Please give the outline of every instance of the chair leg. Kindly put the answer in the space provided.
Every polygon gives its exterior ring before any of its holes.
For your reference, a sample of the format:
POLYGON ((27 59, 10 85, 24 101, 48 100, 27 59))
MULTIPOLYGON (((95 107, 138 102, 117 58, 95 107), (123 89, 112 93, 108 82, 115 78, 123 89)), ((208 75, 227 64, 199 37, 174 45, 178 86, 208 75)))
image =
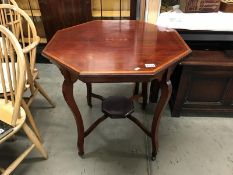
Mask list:
POLYGON ((23 129, 28 137, 31 141, 31 142, 35 144, 35 146, 45 159, 49 158, 48 157, 48 155, 46 151, 39 140, 34 133, 26 123, 23 125, 23 129))
POLYGON ((38 89, 37 89, 33 92, 32 93, 32 94, 29 98, 29 102, 28 100, 27 104, 29 108, 30 106, 37 94, 38 93, 38 89))
POLYGON ((28 106, 24 100, 22 98, 22 106, 26 113, 26 115, 34 131, 39 139, 39 140, 43 140, 42 139, 40 135, 39 130, 37 126, 30 110, 28 106))
POLYGON ((26 123, 24 123, 23 127, 22 127, 26 134, 33 144, 22 153, 16 160, 12 163, 11 164, 5 171, 3 169, 3 174, 1 175, 10 175, 15 168, 23 161, 28 154, 32 151, 35 146, 42 155, 46 160, 48 157, 48 155, 46 151, 43 147, 42 145, 36 136, 26 123))
POLYGON ((87 102, 89 107, 92 107, 92 99, 91 95, 92 91, 92 84, 90 83, 86 83, 87 91, 87 102))
POLYGON ((45 91, 39 84, 38 82, 34 81, 34 83, 36 87, 36 89, 37 87, 39 91, 46 99, 52 106, 53 107, 55 107, 55 105, 45 91))
POLYGON ((35 144, 32 144, 29 148, 22 153, 14 162, 12 162, 10 166, 9 165, 5 171, 3 171, 2 175, 10 175, 15 168, 21 163, 32 150, 35 146, 35 144))

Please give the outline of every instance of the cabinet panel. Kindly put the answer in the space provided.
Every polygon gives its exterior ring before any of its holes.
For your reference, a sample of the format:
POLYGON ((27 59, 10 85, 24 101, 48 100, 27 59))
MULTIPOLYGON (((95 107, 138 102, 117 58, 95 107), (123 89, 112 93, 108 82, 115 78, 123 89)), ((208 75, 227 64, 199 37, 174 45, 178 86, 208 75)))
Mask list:
POLYGON ((39 0, 40 10, 41 8, 42 19, 44 24, 46 35, 48 40, 50 40, 57 30, 61 29, 75 25, 82 23, 83 23, 92 19, 91 14, 91 0, 84 0, 86 1, 80 0, 39 0))
POLYGON ((216 78, 213 74, 212 78, 211 76, 200 76, 192 77, 189 91, 189 94, 187 94, 187 101, 196 102, 219 102, 222 100, 224 93, 224 91, 228 81, 228 78, 216 78))
POLYGON ((232 104, 233 106, 233 78, 231 78, 228 83, 226 87, 226 88, 225 92, 223 96, 223 102, 225 105, 229 105, 232 104))
POLYGON ((173 75, 172 81, 173 87, 173 91, 170 102, 171 112, 173 117, 178 117, 182 111, 191 112, 189 111, 218 112, 232 113, 233 117, 233 55, 229 55, 224 52, 220 51, 196 51, 194 50, 192 54, 181 63, 182 65, 177 68, 173 75))

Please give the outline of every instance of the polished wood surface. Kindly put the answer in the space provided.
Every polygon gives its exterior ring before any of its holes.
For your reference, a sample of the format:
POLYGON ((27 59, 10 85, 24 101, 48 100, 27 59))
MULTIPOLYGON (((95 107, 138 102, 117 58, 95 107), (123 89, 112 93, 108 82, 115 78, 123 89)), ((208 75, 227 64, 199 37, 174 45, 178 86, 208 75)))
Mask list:
POLYGON ((125 74, 154 74, 171 65, 189 53, 191 51, 175 30, 158 27, 154 25, 136 21, 102 21, 100 20, 87 23, 58 31, 43 51, 43 55, 71 69, 80 74, 80 76, 99 74, 105 75, 112 74, 116 74, 120 75, 125 74), (156 68, 146 68, 144 64, 155 64, 156 68))
MULTIPOLYGON (((161 115, 170 97, 172 89, 170 77, 175 65, 185 56, 191 51, 176 31, 174 30, 158 27, 154 25, 136 21, 94 21, 62 30, 56 33, 44 50, 43 54, 58 66, 64 77, 62 92, 64 97, 74 116, 76 122, 78 135, 77 146, 81 157, 84 153, 84 138, 89 135, 92 130, 99 124, 106 119, 105 115, 99 118, 85 131, 82 116, 75 101, 73 91, 74 83, 79 79, 87 84, 87 91, 96 97, 102 99, 98 95, 91 93, 91 83, 98 82, 106 83, 113 82, 147 82, 155 79, 161 91, 161 95, 158 101, 154 114, 153 121, 149 130, 144 127, 136 118, 132 117, 128 118, 131 120, 144 131, 147 135, 151 137, 152 145, 152 159, 155 159, 158 149, 158 131, 161 115), (147 68, 144 64, 155 64, 154 68, 147 68)), ((89 100, 87 104, 91 105, 89 100)))

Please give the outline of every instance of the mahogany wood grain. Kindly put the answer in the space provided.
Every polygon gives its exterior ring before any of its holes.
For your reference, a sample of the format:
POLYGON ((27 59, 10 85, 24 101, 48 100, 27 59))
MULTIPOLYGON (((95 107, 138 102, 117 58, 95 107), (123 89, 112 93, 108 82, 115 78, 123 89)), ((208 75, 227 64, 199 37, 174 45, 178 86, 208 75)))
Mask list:
POLYGON ((77 77, 72 75, 69 71, 66 70, 61 68, 61 72, 64 77, 64 81, 62 87, 62 91, 64 98, 66 101, 72 112, 75 117, 77 128, 78 138, 77 147, 78 145, 79 154, 81 157, 84 153, 84 127, 82 118, 78 107, 75 101, 73 93, 73 84, 77 81, 77 77))
MULTIPOLYGON (((74 115, 76 122, 78 134, 78 143, 79 155, 84 155, 84 137, 88 135, 98 124, 105 120, 104 116, 98 119, 84 132, 83 119, 73 96, 73 85, 78 79, 86 83, 88 92, 97 98, 99 97, 92 93, 90 83, 135 82, 147 82, 156 79, 157 83, 161 89, 161 95, 155 110, 154 117, 150 130, 148 130, 135 118, 129 118, 144 131, 147 135, 151 136, 152 142, 152 157, 154 160, 158 149, 158 131, 161 115, 169 99, 172 90, 170 80, 170 76, 176 64, 185 56, 191 52, 190 48, 186 44, 175 30, 164 28, 138 21, 104 21, 99 20, 71 27, 57 32, 43 51, 43 55, 49 59, 59 67, 64 77, 63 90, 64 97, 68 105, 71 109, 74 115), (146 67, 145 64, 155 64, 155 67, 146 67)), ((87 97, 89 106, 91 104, 90 97, 87 97)))
POLYGON ((175 30, 156 26, 152 24, 136 21, 130 21, 122 20, 118 21, 104 20, 97 20, 58 31, 43 51, 43 55, 76 72, 83 77, 93 75, 109 76, 110 75, 153 75, 168 67, 190 53, 190 50, 183 40, 175 30), (155 64, 156 68, 146 68, 144 64, 155 64))
POLYGON ((171 95, 172 89, 172 85, 170 79, 170 77, 171 69, 165 72, 162 79, 160 87, 161 87, 161 95, 154 113, 154 116, 151 127, 151 131, 152 149, 152 158, 153 160, 156 156, 158 149, 158 132, 160 121, 162 114, 163 111, 166 106, 171 95))

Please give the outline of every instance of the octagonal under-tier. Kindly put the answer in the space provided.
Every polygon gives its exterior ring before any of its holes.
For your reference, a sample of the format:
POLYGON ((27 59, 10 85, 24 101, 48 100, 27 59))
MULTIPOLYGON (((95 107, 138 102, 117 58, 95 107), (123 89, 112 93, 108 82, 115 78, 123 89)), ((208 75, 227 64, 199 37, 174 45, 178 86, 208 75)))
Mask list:
POLYGON ((76 72, 81 76, 94 74, 93 75, 120 75, 124 74, 133 75, 155 75, 155 74, 176 62, 191 52, 190 48, 186 44, 179 34, 174 30, 139 21, 113 20, 97 20, 78 25, 61 30, 56 33, 47 45, 43 51, 44 56, 76 72))

